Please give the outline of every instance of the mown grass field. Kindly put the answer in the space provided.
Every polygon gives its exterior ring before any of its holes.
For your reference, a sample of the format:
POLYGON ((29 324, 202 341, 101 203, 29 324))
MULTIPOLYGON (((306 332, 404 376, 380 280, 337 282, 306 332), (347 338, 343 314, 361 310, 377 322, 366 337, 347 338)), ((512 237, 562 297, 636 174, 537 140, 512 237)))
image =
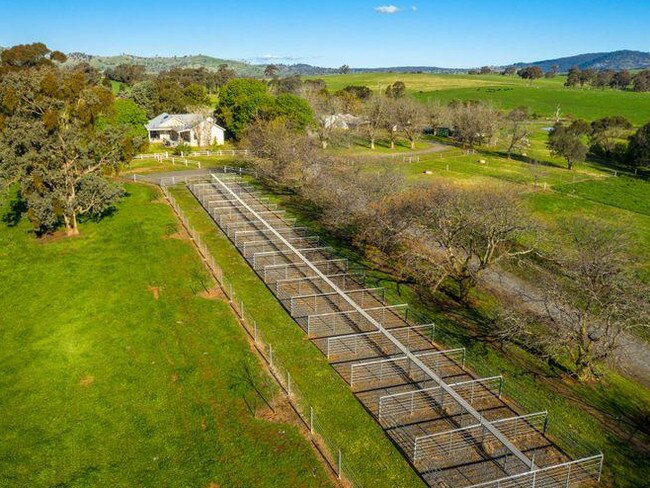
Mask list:
POLYGON ((590 120, 611 115, 623 115, 636 125, 642 125, 650 121, 650 93, 636 93, 628 91, 569 88, 563 86, 566 77, 560 76, 550 79, 540 79, 531 83, 516 77, 492 75, 417 74, 379 73, 334 75, 322 76, 331 90, 337 90, 349 85, 365 85, 375 90, 384 89, 390 84, 398 80, 404 82, 409 93, 416 98, 424 101, 437 100, 444 103, 454 99, 467 100, 489 100, 501 109, 510 109, 522 106, 528 106, 531 112, 543 117, 553 117, 559 104, 563 117, 572 116, 590 120))
POLYGON ((248 305, 248 312, 255 320, 266 339, 273 347, 274 355, 292 375, 292 382, 313 406, 328 436, 341 447, 346 465, 350 467, 362 486, 387 487, 407 487, 424 485, 386 436, 381 428, 357 400, 347 385, 329 365, 323 354, 305 337, 304 333, 283 308, 226 237, 215 229, 215 225, 186 188, 175 188, 173 193, 195 229, 202 234, 204 242, 209 246, 217 262, 243 302, 248 305))
POLYGON ((206 168, 238 164, 239 160, 236 158, 228 156, 190 156, 186 157, 189 161, 186 165, 180 157, 174 157, 173 163, 171 159, 165 159, 161 161, 152 158, 138 159, 134 159, 126 166, 121 170, 120 174, 126 177, 135 174, 143 174, 160 172, 183 171, 197 169, 198 165, 190 161, 197 161, 201 163, 201 168, 206 168))
MULTIPOLYGON (((129 195, 119 206, 115 214, 98 223, 83 223, 81 238, 37 241, 24 220, 14 227, 0 221, 0 345, 0 487, 154 487, 331 486, 330 479, 311 446, 295 426, 263 419, 269 410, 251 387, 254 383, 269 400, 276 390, 255 356, 225 300, 201 298, 200 293, 212 285, 189 241, 176 238, 177 225, 169 207, 161 203, 156 190, 144 186, 126 185, 129 195), (259 414, 254 417, 246 404, 252 405, 259 414)), ((2 198, 1 215, 7 215, 8 198, 2 198)))

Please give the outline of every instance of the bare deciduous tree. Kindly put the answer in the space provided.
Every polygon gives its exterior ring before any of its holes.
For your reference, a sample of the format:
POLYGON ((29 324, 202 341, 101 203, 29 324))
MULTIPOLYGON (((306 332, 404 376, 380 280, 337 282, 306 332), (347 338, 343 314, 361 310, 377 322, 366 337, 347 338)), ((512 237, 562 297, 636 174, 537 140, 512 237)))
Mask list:
POLYGON ((493 142, 501 124, 501 116, 500 112, 487 103, 481 102, 459 102, 449 106, 449 120, 454 129, 454 137, 466 147, 472 149, 477 145, 485 144, 493 142))
POLYGON ((526 148, 529 144, 528 137, 530 133, 528 111, 527 107, 519 107, 509 112, 504 120, 505 122, 504 126, 508 139, 507 156, 509 160, 513 152, 519 150, 526 148))
POLYGON ((425 108, 420 102, 406 98, 399 98, 394 101, 395 119, 399 129, 410 143, 411 150, 415 148, 415 140, 421 135, 427 119, 425 108))
POLYGON ((317 160, 314 148, 308 137, 290 128, 282 120, 276 119, 271 121, 257 120, 248 127, 243 142, 253 153, 257 158, 255 162, 259 175, 278 184, 296 189, 300 188, 308 182, 314 171, 313 166, 317 160))
POLYGON ((384 100, 386 108, 385 116, 383 120, 383 127, 387 134, 391 149, 394 149, 398 133, 400 120, 397 107, 398 102, 394 99, 387 98, 384 100))
POLYGON ((459 299, 467 301, 470 291, 475 288, 483 271, 501 262, 532 252, 533 246, 522 246, 519 239, 534 232, 535 226, 527 218, 518 194, 504 188, 486 188, 465 190, 437 183, 420 195, 413 195, 422 205, 417 234, 419 242, 414 243, 415 253, 437 270, 437 277, 429 284, 434 290, 448 277, 458 285, 459 299))
POLYGON ((315 94, 309 101, 314 112, 316 120, 315 133, 323 149, 326 149, 331 141, 333 135, 337 129, 330 118, 340 112, 341 107, 339 98, 324 92, 320 92, 319 94, 315 94))
POLYGON ((586 380, 593 377, 598 363, 606 360, 619 345, 621 337, 628 331, 647 326, 650 298, 647 287, 628 273, 627 266, 629 255, 623 251, 626 247, 626 237, 620 230, 585 220, 576 220, 563 227, 572 244, 555 252, 559 277, 546 279, 544 306, 549 331, 556 339, 570 360, 579 379, 586 380))
POLYGON ((385 120, 388 107, 384 98, 380 96, 373 96, 364 106, 362 112, 365 120, 362 129, 370 141, 370 149, 375 149, 375 142, 378 134, 384 126, 384 120, 385 120))

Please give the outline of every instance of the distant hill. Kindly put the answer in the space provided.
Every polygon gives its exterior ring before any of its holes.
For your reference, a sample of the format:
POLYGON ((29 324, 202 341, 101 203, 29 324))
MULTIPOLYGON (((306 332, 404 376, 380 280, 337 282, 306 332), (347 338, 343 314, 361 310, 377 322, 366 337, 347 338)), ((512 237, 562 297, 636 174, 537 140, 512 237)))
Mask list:
POLYGON ((450 74, 465 73, 469 70, 465 68, 448 68, 429 66, 403 66, 401 67, 366 68, 355 68, 351 70, 356 73, 373 73, 371 72, 380 73, 452 73, 450 74))
POLYGON ((528 66, 537 66, 545 71, 550 70, 552 66, 557 65, 560 72, 567 72, 571 67, 576 66, 582 69, 592 68, 599 70, 603 70, 607 69, 618 70, 626 69, 630 70, 650 68, 650 53, 646 52, 627 50, 613 51, 615 52, 581 54, 573 56, 526 63, 520 62, 513 65, 518 68, 528 66))
POLYGON ((101 70, 114 67, 120 64, 136 64, 145 66, 147 72, 156 73, 173 68, 195 68, 204 67, 211 70, 215 70, 222 64, 226 64, 240 75, 245 76, 262 76, 264 67, 240 61, 229 60, 217 58, 205 55, 194 55, 162 57, 163 56, 143 57, 125 54, 114 56, 97 56, 78 52, 68 53, 68 59, 67 64, 75 64, 81 62, 87 62, 96 68, 101 70))
MULTIPOLYGON (((173 68, 193 68, 204 67, 214 71, 222 64, 226 64, 241 76, 263 77, 265 65, 254 64, 243 61, 230 60, 203 55, 171 56, 158 56, 144 57, 125 54, 114 56, 100 56, 78 52, 68 54, 67 65, 86 62, 101 70, 125 63, 144 65, 148 73, 156 73, 173 68)), ((650 68, 650 52, 621 50, 607 53, 590 53, 560 58, 529 62, 520 62, 509 65, 519 68, 527 66, 537 66, 547 72, 556 64, 561 72, 566 72, 572 67, 619 70, 624 69, 633 70, 650 68)), ((401 73, 465 73, 469 69, 428 66, 398 66, 396 67, 350 68, 352 73, 386 73, 390 72, 401 73)), ((280 76, 298 75, 315 76, 340 73, 338 69, 301 63, 292 65, 276 64, 280 76)), ((0 52, 6 48, 0 47, 0 52)))

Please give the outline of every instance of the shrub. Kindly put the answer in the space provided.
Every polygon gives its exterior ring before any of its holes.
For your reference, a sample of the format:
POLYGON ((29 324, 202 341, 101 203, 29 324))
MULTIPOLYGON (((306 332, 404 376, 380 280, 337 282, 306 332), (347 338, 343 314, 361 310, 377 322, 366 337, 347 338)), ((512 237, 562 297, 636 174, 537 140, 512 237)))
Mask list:
POLYGON ((178 145, 174 147, 173 152, 174 155, 186 155, 192 151, 192 147, 190 145, 186 144, 178 144, 178 145))

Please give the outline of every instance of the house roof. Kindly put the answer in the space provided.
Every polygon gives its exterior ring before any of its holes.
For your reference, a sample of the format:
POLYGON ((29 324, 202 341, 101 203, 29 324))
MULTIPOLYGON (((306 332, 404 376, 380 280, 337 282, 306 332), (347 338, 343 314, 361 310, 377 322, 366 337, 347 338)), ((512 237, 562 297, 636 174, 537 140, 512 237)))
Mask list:
MULTIPOLYGON (((205 118, 200 115, 187 113, 185 114, 174 114, 162 113, 149 121, 145 126, 147 130, 167 130, 172 129, 180 132, 194 128, 196 126, 203 121, 208 119, 213 123, 215 122, 210 118, 205 118)), ((216 124, 215 125, 223 130, 224 129, 216 124)))

